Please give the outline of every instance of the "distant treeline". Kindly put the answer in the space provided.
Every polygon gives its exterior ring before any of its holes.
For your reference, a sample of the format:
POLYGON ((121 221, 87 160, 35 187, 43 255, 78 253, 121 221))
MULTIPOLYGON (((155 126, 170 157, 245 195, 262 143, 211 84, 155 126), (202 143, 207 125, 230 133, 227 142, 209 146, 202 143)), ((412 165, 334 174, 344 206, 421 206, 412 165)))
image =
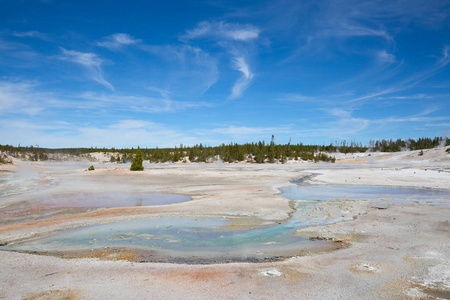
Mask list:
MULTIPOLYGON (((301 143, 295 144, 288 143, 283 145, 275 144, 273 135, 270 143, 263 142, 239 144, 233 143, 216 146, 197 145, 189 147, 181 145, 173 148, 141 148, 143 159, 152 162, 176 162, 180 161, 201 162, 210 162, 218 158, 225 162, 238 162, 243 161, 259 163, 272 163, 279 162, 283 163, 289 160, 296 160, 325 161, 334 162, 336 158, 329 156, 329 153, 339 152, 346 153, 366 152, 367 150, 385 152, 395 152, 405 150, 415 150, 428 149, 443 145, 450 145, 450 140, 445 141, 442 137, 401 140, 403 139, 392 140, 370 141, 369 145, 364 145, 353 141, 349 142, 345 141, 338 143, 326 145, 305 145, 301 143)), ((30 146, 22 146, 0 145, 0 150, 18 158, 26 157, 31 160, 44 160, 53 159, 58 155, 68 155, 81 156, 91 153, 98 152, 111 153, 111 162, 126 162, 131 161, 138 149, 130 148, 121 149, 111 148, 63 148, 53 149, 30 146)))

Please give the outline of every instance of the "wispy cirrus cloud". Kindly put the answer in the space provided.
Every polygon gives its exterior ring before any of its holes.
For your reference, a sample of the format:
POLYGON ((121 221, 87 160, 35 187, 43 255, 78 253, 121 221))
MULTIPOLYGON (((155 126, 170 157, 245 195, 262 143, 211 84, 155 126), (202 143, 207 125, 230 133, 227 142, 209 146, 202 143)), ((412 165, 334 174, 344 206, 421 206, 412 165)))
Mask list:
POLYGON ((241 96, 243 91, 247 88, 251 81, 254 75, 255 74, 252 74, 249 67, 244 58, 245 57, 238 57, 233 59, 233 68, 238 71, 242 72, 242 77, 239 79, 237 81, 234 85, 232 89, 232 92, 229 98, 230 99, 235 99, 241 96))
POLYGON ((84 52, 80 52, 72 50, 67 50, 61 47, 62 54, 59 58, 63 60, 78 64, 84 67, 88 72, 90 78, 95 81, 108 88, 109 89, 114 91, 114 87, 109 82, 104 79, 102 72, 102 68, 103 60, 94 53, 84 52))
POLYGON ((363 100, 377 99, 381 96, 392 94, 398 92, 407 90, 413 88, 413 87, 434 75, 439 71, 445 68, 450 62, 450 46, 445 46, 442 51, 442 56, 434 65, 423 71, 417 73, 410 76, 398 83, 394 86, 387 88, 381 90, 376 92, 370 93, 364 96, 358 97, 349 101, 349 103, 362 101, 363 100))
POLYGON ((141 97, 133 95, 101 94, 86 93, 79 95, 60 93, 42 92, 43 87, 37 82, 12 80, 8 81, 0 81, 0 130, 3 139, 9 143, 16 144, 23 143, 44 145, 50 147, 110 146, 125 147, 135 145, 137 141, 145 141, 146 145, 173 147, 174 143, 194 144, 198 142, 198 138, 190 137, 184 130, 171 129, 169 126, 137 119, 127 119, 115 121, 117 115, 126 118, 135 112, 152 114, 171 113, 203 107, 210 107, 212 103, 180 101, 170 99, 170 92, 158 90, 162 97, 141 97), (92 123, 78 122, 78 116, 81 110, 84 115, 94 116, 92 123), (60 119, 48 119, 48 115, 59 115, 61 111, 65 112, 60 119), (114 115, 114 122, 109 122, 114 115))
POLYGON ((45 103, 53 99, 52 94, 36 91, 37 84, 29 81, 0 81, 0 115, 23 114, 30 116, 35 116, 45 109, 45 103))
POLYGON ((47 40, 48 39, 47 35, 38 31, 36 31, 32 30, 34 31, 21 32, 17 32, 15 31, 11 34, 14 36, 24 38, 29 37, 34 38, 38 38, 43 40, 47 40))
POLYGON ((108 146, 114 140, 114 146, 119 147, 128 147, 132 146, 137 147, 140 141, 151 147, 173 147, 175 142, 177 144, 181 143, 186 145, 195 144, 197 141, 196 137, 192 137, 188 133, 170 127, 164 124, 140 120, 128 120, 124 119, 104 126, 96 126, 94 125, 81 127, 75 134, 75 139, 78 140, 78 144, 108 146))
POLYGON ((192 84, 192 86, 199 86, 201 89, 201 93, 205 92, 212 86, 216 83, 219 77, 219 73, 216 61, 206 52, 199 47, 195 47, 186 45, 181 46, 183 47, 178 47, 178 57, 182 64, 183 69, 179 71, 181 75, 186 83, 193 79, 197 82, 192 84))
POLYGON ((187 30, 185 34, 181 36, 181 39, 188 40, 207 37, 214 38, 227 39, 237 41, 249 41, 259 38, 260 30, 256 27, 252 25, 248 24, 240 24, 221 22, 211 22, 205 21, 197 24, 193 29, 187 30))
POLYGON ((231 61, 231 67, 235 70, 240 71, 242 75, 234 84, 231 90, 231 93, 228 99, 235 99, 241 97, 243 92, 249 85, 254 77, 254 74, 250 71, 250 67, 248 63, 248 58, 250 51, 249 45, 257 40, 261 31, 260 29, 250 24, 242 24, 222 22, 211 22, 205 21, 197 24, 197 26, 190 30, 187 30, 185 34, 180 37, 181 40, 187 41, 199 39, 210 39, 218 42, 218 44, 226 50, 232 56, 231 61))
POLYGON ((440 97, 440 95, 433 95, 435 96, 424 94, 414 94, 412 95, 393 96, 381 97, 374 98, 377 100, 404 100, 423 99, 432 99, 436 97, 440 97))
POLYGON ((152 82, 152 84, 161 86, 168 85, 168 81, 176 90, 178 83, 182 83, 183 94, 187 92, 187 89, 199 91, 202 93, 206 92, 217 80, 219 75, 216 61, 206 52, 199 47, 185 44, 173 45, 166 44, 164 45, 153 45, 145 43, 142 39, 138 39, 126 33, 116 33, 106 37, 95 44, 113 51, 117 51, 122 49, 127 46, 133 46, 137 49, 151 54, 163 58, 159 63, 165 63, 165 68, 168 72, 161 72, 157 78, 160 82, 164 79, 165 83, 152 82))
POLYGON ((171 82, 172 88, 179 91, 181 93, 186 94, 191 92, 203 94, 213 86, 217 81, 219 77, 219 72, 216 59, 199 47, 188 45, 149 45, 141 44, 139 47, 143 50, 155 56, 162 58, 159 62, 164 64, 164 68, 171 72, 163 72, 154 80, 161 81, 165 80, 165 83, 153 82, 152 85, 157 86, 164 86, 167 82, 171 82))
POLYGON ((443 67, 447 66, 450 62, 450 46, 448 45, 447 45, 443 48, 442 52, 443 56, 442 57, 437 63, 435 67, 437 69, 443 68, 443 67))
POLYGON ((47 56, 42 54, 35 50, 27 44, 22 41, 7 39, 3 38, 0 32, 0 64, 8 67, 9 68, 24 68, 29 69, 34 68, 46 64, 50 61, 47 56))
POLYGON ((351 111, 340 108, 334 108, 330 110, 329 109, 329 113, 334 116, 336 116, 342 118, 350 118, 351 116, 351 111))
POLYGON ((125 33, 116 33, 106 37, 101 41, 97 42, 97 45, 103 47, 107 48, 111 50, 117 50, 125 46, 133 45, 141 43, 143 41, 140 39, 136 39, 130 35, 125 33))
MULTIPOLYGON (((429 108, 414 114, 402 116, 398 115, 394 115, 378 118, 370 118, 359 116, 353 111, 345 108, 334 108, 327 111, 331 118, 330 120, 309 128, 305 130, 301 129, 298 131, 302 137, 313 137, 317 138, 324 137, 333 137, 334 141, 344 139, 351 140, 361 136, 367 136, 368 132, 372 136, 379 131, 384 132, 388 127, 391 133, 406 128, 410 129, 414 126, 418 126, 421 128, 424 126, 434 126, 445 127, 445 121, 449 121, 450 117, 436 115, 436 108, 429 108)), ((383 139, 393 135, 384 133, 383 139)))
POLYGON ((206 102, 178 101, 169 98, 167 92, 163 92, 160 97, 135 96, 131 95, 103 94, 85 93, 77 97, 88 101, 90 105, 99 108, 104 108, 113 107, 117 110, 122 111, 126 111, 150 113, 172 113, 183 110, 204 107, 212 107, 213 104, 206 102), (93 103, 94 100, 97 103, 93 103))
POLYGON ((290 93, 284 93, 275 99, 275 101, 282 102, 312 102, 316 103, 318 102, 322 102, 323 99, 316 97, 305 96, 300 94, 290 93))
POLYGON ((376 56, 377 60, 381 63, 387 64, 391 64, 396 62, 396 58, 393 54, 389 53, 385 50, 381 50, 376 52, 376 56))
POLYGON ((83 124, 75 122, 43 121, 31 121, 27 119, 7 120, 0 119, 0 131, 5 133, 2 137, 11 144, 23 144, 25 140, 30 144, 37 144, 47 147, 57 148, 66 147, 89 147, 93 146, 106 147, 135 147, 139 146, 162 147, 172 147, 176 144, 182 143, 186 145, 193 145, 197 143, 198 139, 181 130, 159 123, 133 119, 124 119, 104 124, 83 124))
POLYGON ((365 37, 369 36, 378 37, 382 38, 387 41, 392 42, 393 40, 392 36, 385 30, 380 28, 372 28, 353 21, 345 20, 340 20, 336 22, 332 22, 328 23, 329 27, 325 27, 321 33, 321 37, 341 37, 345 38, 352 37, 365 37))
MULTIPOLYGON (((385 6, 378 2, 346 0, 337 2, 330 0, 326 1, 304 1, 300 2, 292 1, 281 1, 275 4, 271 9, 280 12, 283 18, 278 17, 272 27, 295 34, 294 38, 285 42, 298 44, 293 51, 283 62, 286 63, 305 55, 312 56, 333 54, 338 52, 349 53, 355 51, 354 46, 360 43, 346 44, 351 39, 360 40, 369 38, 373 40, 372 44, 362 49, 358 49, 361 53, 365 51, 367 56, 371 56, 371 52, 375 49, 387 50, 395 46, 394 35, 385 24, 385 6), (282 26, 273 26, 281 22, 282 26), (311 20, 306 23, 302 20, 311 20)), ((272 33, 284 36, 280 31, 272 33)))
POLYGON ((383 89, 383 90, 371 93, 364 96, 358 97, 349 101, 349 103, 376 98, 377 98, 380 96, 391 94, 403 90, 400 88, 386 88, 388 89, 383 89))

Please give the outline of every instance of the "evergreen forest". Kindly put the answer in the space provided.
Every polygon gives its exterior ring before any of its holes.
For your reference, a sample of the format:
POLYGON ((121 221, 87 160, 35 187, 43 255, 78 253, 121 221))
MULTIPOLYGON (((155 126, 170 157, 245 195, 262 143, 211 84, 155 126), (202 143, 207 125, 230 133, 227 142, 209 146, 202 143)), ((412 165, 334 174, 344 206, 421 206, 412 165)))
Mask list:
POLYGON ((353 141, 349 142, 345 141, 337 142, 326 145, 306 145, 302 143, 293 144, 290 142, 286 144, 275 144, 273 135, 271 141, 267 143, 263 141, 241 144, 234 143, 211 146, 200 144, 192 146, 183 146, 168 148, 124 148, 120 149, 112 148, 60 148, 54 149, 35 146, 24 146, 0 145, 0 151, 16 158, 35 161, 60 160, 65 156, 84 156, 91 153, 102 152, 111 154, 111 162, 124 163, 133 161, 137 155, 142 157, 142 161, 148 161, 152 163, 177 162, 211 162, 219 160, 231 163, 245 161, 251 163, 283 163, 289 160, 297 160, 334 162, 335 158, 329 154, 338 152, 345 153, 353 153, 370 151, 393 152, 412 150, 430 149, 440 146, 450 146, 450 141, 441 137, 412 139, 382 140, 370 141, 369 146, 353 141))

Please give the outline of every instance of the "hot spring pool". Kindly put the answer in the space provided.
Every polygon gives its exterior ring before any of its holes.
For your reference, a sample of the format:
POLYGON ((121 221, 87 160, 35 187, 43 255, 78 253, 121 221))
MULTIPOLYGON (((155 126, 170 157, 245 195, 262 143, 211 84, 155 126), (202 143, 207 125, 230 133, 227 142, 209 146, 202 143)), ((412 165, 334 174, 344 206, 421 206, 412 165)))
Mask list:
POLYGON ((369 205, 374 201, 397 202, 413 202, 435 205, 448 205, 450 193, 448 191, 420 189, 380 187, 338 186, 302 186, 285 187, 282 191, 283 196, 293 201, 295 209, 290 218, 284 223, 274 226, 250 230, 237 230, 230 226, 230 220, 218 217, 160 217, 125 221, 74 228, 54 233, 45 237, 8 244, 0 249, 4 250, 39 253, 68 257, 77 257, 81 253, 101 253, 107 251, 122 251, 135 253, 137 261, 189 263, 209 263, 237 261, 261 261, 285 258, 312 252, 330 251, 342 247, 342 243, 334 243, 329 241, 309 239, 295 234, 296 229, 309 226, 329 224, 352 219, 357 215, 361 205, 369 205))

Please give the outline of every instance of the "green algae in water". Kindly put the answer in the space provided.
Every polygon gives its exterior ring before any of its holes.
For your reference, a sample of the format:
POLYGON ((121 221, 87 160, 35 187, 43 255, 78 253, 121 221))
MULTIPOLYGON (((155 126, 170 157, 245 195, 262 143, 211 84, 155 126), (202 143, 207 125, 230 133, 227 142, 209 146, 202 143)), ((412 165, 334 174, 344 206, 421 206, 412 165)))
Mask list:
POLYGON ((338 245, 325 241, 314 241, 304 237, 298 236, 287 230, 285 226, 274 226, 255 230, 241 231, 230 231, 228 227, 228 220, 220 218, 160 217, 162 218, 143 219, 82 227, 61 231, 43 238, 12 244, 2 248, 6 250, 40 253, 57 253, 62 254, 75 251, 82 252, 103 249, 126 249, 137 250, 141 255, 141 261, 196 263, 207 263, 237 261, 261 261, 269 259, 276 259, 304 254, 308 252, 327 251, 337 249, 338 245))

